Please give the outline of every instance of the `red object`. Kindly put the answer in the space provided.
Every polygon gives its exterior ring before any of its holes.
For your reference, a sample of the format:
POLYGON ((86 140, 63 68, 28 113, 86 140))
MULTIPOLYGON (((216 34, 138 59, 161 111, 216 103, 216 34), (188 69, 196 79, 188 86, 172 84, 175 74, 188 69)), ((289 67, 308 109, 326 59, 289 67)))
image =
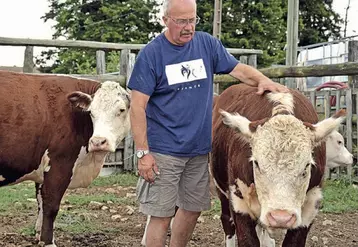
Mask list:
MULTIPOLYGON (((345 82, 334 81, 331 81, 324 83, 318 87, 317 86, 316 91, 319 91, 324 88, 331 88, 340 89, 349 88, 348 84, 344 83, 345 82)), ((330 104, 331 106, 335 106, 336 104, 336 96, 331 96, 330 99, 330 104)))

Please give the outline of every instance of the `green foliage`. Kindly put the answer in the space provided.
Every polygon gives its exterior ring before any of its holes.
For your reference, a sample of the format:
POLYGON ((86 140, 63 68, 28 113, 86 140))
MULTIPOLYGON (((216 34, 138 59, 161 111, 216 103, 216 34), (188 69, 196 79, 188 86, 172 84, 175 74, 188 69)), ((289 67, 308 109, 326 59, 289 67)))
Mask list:
MULTIPOLYGON (((146 43, 154 37, 155 33, 160 32, 162 28, 156 16, 159 11, 158 4, 155 0, 128 0, 124 1, 110 0, 98 0, 94 1, 86 0, 81 1, 75 0, 60 1, 56 0, 48 0, 50 5, 50 11, 43 16, 44 21, 53 20, 57 22, 54 26, 55 32, 52 38, 64 38, 68 40, 82 40, 106 42, 119 43, 146 43)), ((37 58, 37 64, 42 65, 42 71, 57 73, 95 73, 96 64, 95 57, 95 51, 86 49, 70 49, 62 48, 58 50, 51 50, 47 52, 43 52, 41 56, 37 58), (52 67, 46 68, 45 62, 50 58, 56 61, 52 67)), ((119 60, 118 54, 113 53, 106 56, 107 72, 111 72, 118 71, 117 64, 113 63, 119 60)))
MULTIPOLYGON (((146 43, 163 30, 157 16, 160 7, 156 0, 126 0, 122 1, 114 0, 85 0, 81 1, 73 0, 60 1, 56 0, 48 0, 50 5, 50 11, 43 16, 44 21, 52 20, 56 21, 54 38, 64 38, 68 40, 87 40, 120 43, 146 43)), ((285 58, 285 53, 287 21, 287 0, 262 0, 252 1, 244 0, 238 1, 229 0, 223 1, 222 18, 222 30, 221 41, 226 47, 235 48, 258 49, 263 50, 263 55, 258 56, 258 67, 267 67, 273 64, 284 64, 285 58)), ((299 0, 300 9, 299 26, 299 46, 302 46, 319 42, 327 41, 329 37, 339 38, 340 26, 342 19, 332 9, 332 0, 299 0)), ((95 51, 79 49, 61 49, 45 52, 37 59, 37 63, 43 66, 41 71, 57 73, 95 73, 95 51), (56 60, 55 64, 51 67, 46 67, 45 64, 50 58, 56 60)), ((211 33, 214 15, 214 0, 197 0, 198 14, 201 20, 196 29, 211 33)), ((118 53, 106 54, 107 73, 117 71, 118 53)))
POLYGON ((325 183, 324 190, 323 188, 324 193, 323 206, 322 211, 329 213, 337 213, 357 211, 358 209, 358 189, 354 187, 347 180, 341 179, 339 180, 333 180, 335 181, 327 180, 325 183))
MULTIPOLYGON (((245 0, 239 1, 229 0, 223 2, 222 17, 222 32, 221 39, 223 44, 227 47, 234 48, 257 49, 263 50, 264 54, 258 57, 258 63, 259 67, 267 67, 273 64, 284 64, 285 58, 285 53, 284 48, 286 43, 287 15, 287 0, 265 0, 251 1, 245 0)), ((300 46, 326 41, 331 37, 338 38, 340 29, 339 25, 342 21, 337 13, 332 10, 332 0, 313 0, 307 1, 301 0, 300 4, 299 36, 300 42, 300 46)), ((214 1, 198 0, 198 14, 202 19, 202 21, 196 29, 212 33, 212 28, 214 8, 214 1)))
POLYGON ((304 0, 299 0, 300 15, 299 38, 299 46, 304 46, 317 43, 324 42, 328 41, 328 38, 331 37, 335 39, 340 38, 340 25, 343 21, 339 14, 334 12, 332 8, 333 0, 312 0, 308 1, 304 0))

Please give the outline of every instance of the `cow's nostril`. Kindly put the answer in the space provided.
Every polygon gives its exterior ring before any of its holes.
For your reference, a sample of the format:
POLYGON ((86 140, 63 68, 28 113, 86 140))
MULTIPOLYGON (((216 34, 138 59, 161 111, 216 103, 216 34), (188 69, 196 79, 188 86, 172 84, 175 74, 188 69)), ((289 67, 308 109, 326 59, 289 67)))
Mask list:
POLYGON ((95 138, 91 138, 91 140, 90 140, 92 145, 98 147, 100 147, 106 144, 107 143, 107 139, 105 138, 93 137, 95 138))
POLYGON ((288 228, 290 227, 295 223, 296 219, 296 218, 295 214, 289 213, 288 211, 284 210, 275 210, 268 213, 267 216, 268 221, 271 227, 279 227, 288 228))

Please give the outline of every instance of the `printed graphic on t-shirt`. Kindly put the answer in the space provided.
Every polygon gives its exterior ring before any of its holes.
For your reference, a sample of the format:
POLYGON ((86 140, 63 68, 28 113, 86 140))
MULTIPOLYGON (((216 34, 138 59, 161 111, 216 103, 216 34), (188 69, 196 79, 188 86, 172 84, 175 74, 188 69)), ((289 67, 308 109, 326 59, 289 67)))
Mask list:
POLYGON ((206 70, 202 59, 195 59, 197 60, 193 60, 176 64, 167 65, 165 68, 165 72, 168 80, 168 84, 171 85, 187 82, 203 79, 207 78, 206 70))

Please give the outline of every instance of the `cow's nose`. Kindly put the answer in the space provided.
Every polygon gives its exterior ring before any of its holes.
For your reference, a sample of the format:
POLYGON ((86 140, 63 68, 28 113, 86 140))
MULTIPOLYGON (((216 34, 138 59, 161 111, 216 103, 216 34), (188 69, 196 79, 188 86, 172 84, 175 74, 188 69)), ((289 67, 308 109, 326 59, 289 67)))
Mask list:
POLYGON ((90 141, 90 143, 95 150, 99 150, 105 147, 106 145, 107 147, 107 139, 103 137, 92 137, 90 141))
POLYGON ((288 211, 284 210, 273 210, 267 214, 267 219, 270 225, 270 227, 287 228, 291 228, 296 221, 296 217, 295 214, 289 213, 288 211))

